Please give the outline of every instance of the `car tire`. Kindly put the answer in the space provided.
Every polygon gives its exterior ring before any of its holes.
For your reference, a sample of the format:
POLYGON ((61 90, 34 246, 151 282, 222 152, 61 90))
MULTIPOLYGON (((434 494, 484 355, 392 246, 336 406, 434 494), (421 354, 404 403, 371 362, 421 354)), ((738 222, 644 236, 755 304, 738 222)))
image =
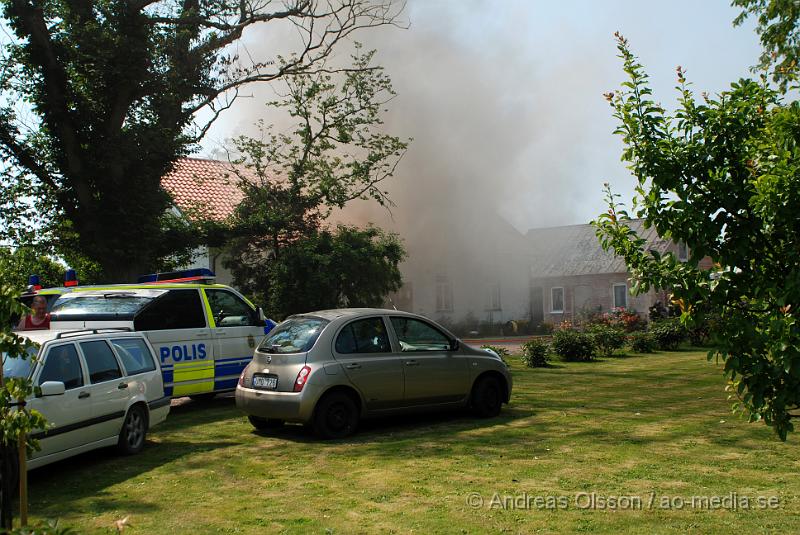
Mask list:
POLYGON ((199 402, 206 402, 210 401, 215 398, 217 392, 209 392, 211 393, 206 393, 190 395, 188 396, 192 401, 199 402))
POLYGON ((315 434, 324 439, 340 439, 348 436, 355 432, 359 419, 358 407, 352 397, 342 392, 335 392, 326 395, 318 402, 314 412, 313 421, 313 427, 315 434))
POLYGON ((503 401, 503 391, 500 382, 496 377, 490 376, 486 376, 479 379, 476 383, 473 388, 471 399, 471 408, 475 415, 482 418, 489 418, 497 416, 500 412, 503 401))
POLYGON ((280 428, 285 424, 284 420, 278 419, 264 418, 253 416, 247 416, 250 422, 254 428, 260 431, 263 431, 280 428))
POLYGON ((139 404, 133 406, 129 409, 124 421, 118 440, 118 448, 120 452, 126 455, 132 455, 140 452, 144 447, 148 425, 146 411, 139 404))

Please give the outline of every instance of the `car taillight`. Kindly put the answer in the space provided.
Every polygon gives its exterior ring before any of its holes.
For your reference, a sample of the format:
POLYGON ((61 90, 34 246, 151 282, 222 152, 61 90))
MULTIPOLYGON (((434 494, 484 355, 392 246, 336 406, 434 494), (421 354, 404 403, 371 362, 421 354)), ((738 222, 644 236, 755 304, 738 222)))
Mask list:
POLYGON ((311 371, 311 367, 305 366, 299 372, 295 381, 293 391, 298 392, 302 391, 305 384, 311 371))
POLYGON ((249 368, 250 364, 248 362, 248 365, 243 369, 241 373, 238 381, 238 385, 244 387, 245 385, 245 377, 249 368))

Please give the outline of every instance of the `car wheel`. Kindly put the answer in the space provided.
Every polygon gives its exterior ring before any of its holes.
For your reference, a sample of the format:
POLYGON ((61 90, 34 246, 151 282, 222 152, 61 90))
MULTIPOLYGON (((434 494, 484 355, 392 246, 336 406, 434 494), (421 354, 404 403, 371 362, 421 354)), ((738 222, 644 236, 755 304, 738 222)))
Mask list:
POLYGON ((318 436, 324 439, 336 439, 343 438, 353 433, 357 427, 359 418, 358 408, 352 397, 340 392, 334 392, 323 397, 318 403, 315 410, 313 420, 313 429, 318 436))
POLYGON ((128 411, 119 436, 118 447, 123 454, 130 455, 138 453, 143 449, 145 442, 147 430, 147 416, 143 408, 139 405, 134 405, 128 411))
POLYGON ((487 418, 497 416, 500 412, 503 400, 503 393, 501 385, 496 377, 487 376, 480 379, 474 386, 471 398, 471 406, 474 413, 481 418, 487 418))
POLYGON ((253 416, 248 416, 248 419, 255 429, 262 431, 279 428, 283 426, 285 422, 279 419, 264 418, 253 416))
POLYGON ((196 402, 206 402, 214 399, 217 393, 215 392, 209 392, 211 393, 206 393, 190 395, 189 396, 190 399, 196 402))

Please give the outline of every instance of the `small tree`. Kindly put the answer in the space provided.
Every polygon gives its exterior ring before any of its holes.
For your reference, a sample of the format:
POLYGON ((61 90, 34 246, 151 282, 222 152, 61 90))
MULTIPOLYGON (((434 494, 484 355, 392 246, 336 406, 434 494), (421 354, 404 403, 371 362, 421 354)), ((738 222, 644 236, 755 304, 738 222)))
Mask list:
POLYGON ((687 262, 681 262, 671 254, 662 255, 647 249, 645 241, 628 226, 629 214, 608 187, 606 191, 609 210, 595 221, 601 244, 624 258, 633 275, 635 293, 654 288, 670 288, 682 312, 681 319, 689 327, 712 313, 719 314, 716 342, 718 351, 709 352, 723 358, 732 393, 750 414, 750 421, 761 420, 773 427, 782 440, 793 428, 792 419, 800 417, 800 264, 800 216, 800 106, 797 101, 785 102, 785 97, 768 84, 766 75, 759 81, 742 79, 715 98, 704 94, 699 102, 690 89, 682 69, 677 68, 679 107, 672 115, 652 100, 647 77, 622 36, 618 36, 618 47, 628 78, 621 91, 606 95, 614 110, 625 146, 623 156, 638 181, 634 202, 635 216, 644 219, 646 228, 654 228, 660 236, 687 244, 691 253, 687 262), (698 262, 707 255, 719 268, 712 271, 701 269, 698 262))
MULTIPOLYGON (((24 407, 24 400, 32 394, 33 388, 29 378, 5 378, 0 366, 0 451, 2 455, 2 465, 0 465, 0 529, 11 529, 12 519, 11 506, 14 490, 12 486, 14 469, 14 463, 18 462, 20 486, 20 515, 23 526, 27 523, 27 500, 25 456, 31 450, 38 447, 36 441, 29 438, 30 430, 44 428, 46 422, 41 414, 36 411, 27 411, 24 407)), ((30 341, 17 335, 10 330, 11 319, 26 311, 16 299, 17 289, 3 283, 0 287, 0 354, 9 359, 24 359, 29 357, 30 341)))

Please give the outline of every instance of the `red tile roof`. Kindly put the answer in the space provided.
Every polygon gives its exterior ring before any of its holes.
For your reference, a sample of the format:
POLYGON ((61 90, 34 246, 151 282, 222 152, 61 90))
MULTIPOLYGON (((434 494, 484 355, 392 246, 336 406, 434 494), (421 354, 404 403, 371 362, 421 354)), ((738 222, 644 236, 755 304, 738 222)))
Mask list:
MULTIPOLYGON (((234 165, 226 161, 192 158, 181 158, 175 162, 173 170, 162 178, 162 186, 172 195, 176 205, 182 212, 190 217, 194 214, 221 221, 231 215, 234 209, 242 199, 243 194, 237 183, 239 178, 234 171, 234 165)), ((244 168, 238 167, 241 173, 244 168)))

